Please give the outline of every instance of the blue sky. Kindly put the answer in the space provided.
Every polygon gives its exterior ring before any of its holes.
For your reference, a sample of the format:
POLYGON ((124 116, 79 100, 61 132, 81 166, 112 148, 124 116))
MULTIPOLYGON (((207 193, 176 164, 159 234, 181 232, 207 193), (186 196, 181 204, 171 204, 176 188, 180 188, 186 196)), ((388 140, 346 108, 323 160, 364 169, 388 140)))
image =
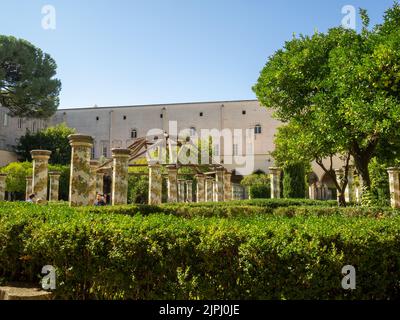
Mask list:
POLYGON ((380 23, 385 10, 393 4, 392 0, 196 0, 45 0, 0 0, 0 33, 26 39, 50 54, 58 64, 58 74, 63 86, 60 98, 60 108, 80 107, 97 105, 105 106, 200 101, 247 99, 256 98, 251 89, 268 57, 295 33, 312 34, 314 30, 324 31, 331 27, 340 25, 343 15, 340 11, 344 5, 367 8, 371 18, 371 24, 380 23), (56 11, 56 30, 46 30, 42 28, 42 9, 43 5, 52 5, 56 11))

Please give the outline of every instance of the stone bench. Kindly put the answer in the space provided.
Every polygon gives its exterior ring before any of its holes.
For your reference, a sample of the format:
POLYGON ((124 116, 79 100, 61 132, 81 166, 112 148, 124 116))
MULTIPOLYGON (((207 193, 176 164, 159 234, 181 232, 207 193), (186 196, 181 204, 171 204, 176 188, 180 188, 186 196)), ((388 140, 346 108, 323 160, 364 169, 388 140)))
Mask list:
POLYGON ((48 300, 52 299, 52 293, 42 290, 42 289, 29 284, 17 284, 13 283, 8 285, 0 286, 0 300, 48 300))

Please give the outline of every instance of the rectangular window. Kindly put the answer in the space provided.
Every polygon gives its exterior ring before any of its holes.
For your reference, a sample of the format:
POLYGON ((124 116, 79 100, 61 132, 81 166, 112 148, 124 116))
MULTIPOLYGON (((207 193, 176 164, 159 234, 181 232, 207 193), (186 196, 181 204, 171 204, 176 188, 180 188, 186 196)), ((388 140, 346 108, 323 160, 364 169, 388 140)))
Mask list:
POLYGON ((94 159, 95 159, 95 147, 93 146, 91 150, 91 158, 94 159))
POLYGON ((22 129, 23 121, 23 119, 22 118, 18 118, 18 129, 22 129))
POLYGON ((107 151, 107 146, 104 145, 103 147, 102 154, 104 157, 107 157, 108 151, 107 153, 108 149, 107 151))

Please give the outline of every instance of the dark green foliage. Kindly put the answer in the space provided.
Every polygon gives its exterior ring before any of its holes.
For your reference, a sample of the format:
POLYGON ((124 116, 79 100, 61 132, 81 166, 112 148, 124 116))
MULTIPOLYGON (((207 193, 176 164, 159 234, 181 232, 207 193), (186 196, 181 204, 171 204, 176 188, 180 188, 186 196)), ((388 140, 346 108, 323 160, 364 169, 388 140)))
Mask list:
POLYGON ((288 165, 284 168, 283 177, 283 198, 305 198, 306 194, 306 187, 305 176, 306 176, 304 164, 300 163, 288 165))
POLYGON ((240 184, 248 188, 251 199, 264 198, 270 198, 271 191, 270 190, 270 180, 268 175, 264 173, 260 170, 258 170, 252 174, 243 178, 240 184))
POLYGON ((41 206, 26 204, 5 203, 0 205, 0 277, 8 281, 28 281, 39 283, 41 269, 45 265, 53 265, 57 271, 57 287, 54 298, 61 299, 383 299, 398 299, 400 295, 400 254, 398 249, 400 240, 400 218, 396 215, 392 217, 375 215, 367 217, 348 215, 344 217, 337 213, 353 209, 299 208, 295 210, 331 210, 328 216, 296 215, 292 218, 276 215, 230 218, 200 218, 186 219, 170 215, 158 214, 126 216, 109 214, 106 207, 103 214, 100 209, 96 214, 77 211, 64 205, 51 205, 41 206), (341 286, 342 275, 341 270, 344 265, 353 265, 357 272, 357 289, 353 291, 343 290, 341 286))
POLYGON ((49 55, 44 53, 27 41, 9 36, 0 35, 0 104, 9 109, 10 116, 47 118, 53 115, 57 109, 59 104, 59 93, 61 88, 61 84, 60 80, 54 78, 56 74, 56 63, 49 55))
POLYGON ((129 175, 128 184, 128 203, 133 203, 144 204, 148 202, 148 176, 143 176, 131 174, 129 175))
POLYGON ((75 129, 69 128, 64 123, 56 126, 47 128, 41 131, 34 133, 28 132, 18 140, 18 145, 14 148, 21 161, 32 161, 30 151, 36 149, 48 150, 53 151, 49 160, 49 164, 56 164, 69 165, 71 160, 71 149, 68 138, 69 135, 75 133, 75 129))

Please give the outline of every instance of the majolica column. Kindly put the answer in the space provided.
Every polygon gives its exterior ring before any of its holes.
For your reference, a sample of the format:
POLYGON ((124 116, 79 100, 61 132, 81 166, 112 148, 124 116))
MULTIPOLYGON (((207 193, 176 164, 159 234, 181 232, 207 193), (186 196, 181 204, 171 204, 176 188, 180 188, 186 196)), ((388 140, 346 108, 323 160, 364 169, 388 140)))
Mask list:
POLYGON ((149 196, 148 203, 151 205, 156 205, 161 204, 162 200, 162 183, 161 166, 158 164, 149 164, 149 196))
MULTIPOLYGON (((128 188, 128 167, 130 155, 130 149, 123 149, 117 148, 112 150, 113 165, 112 188, 112 205, 122 205, 127 204, 128 188)), ((161 181, 161 175, 160 178, 161 181)), ((153 184, 154 187, 154 181, 153 184)))
POLYGON ((26 179, 26 194, 25 199, 27 199, 30 197, 28 196, 32 194, 32 176, 27 176, 26 179))
POLYGON ((232 192, 232 186, 231 179, 232 173, 230 172, 225 172, 224 175, 224 201, 230 201, 233 199, 232 192))
POLYGON ((309 199, 317 200, 315 199, 317 199, 316 190, 316 186, 314 182, 313 184, 309 185, 309 199))
MULTIPOLYGON (((342 188, 343 185, 344 173, 343 169, 335 169, 336 180, 339 186, 342 188)), ((340 197, 340 193, 338 190, 337 197, 338 202, 340 197)))
POLYGON ((45 202, 47 198, 48 174, 48 161, 51 155, 51 151, 45 150, 31 150, 31 154, 33 162, 32 187, 32 192, 36 195, 36 199, 40 199, 45 202))
POLYGON ((215 195, 216 193, 215 200, 216 202, 220 202, 224 201, 224 169, 222 168, 218 168, 216 171, 215 190, 215 195))
POLYGON ((216 202, 218 202, 217 191, 217 184, 216 180, 213 180, 213 200, 211 201, 216 202))
POLYGON ((388 168, 387 171, 389 175, 389 184, 390 190, 391 206, 394 208, 399 208, 400 206, 400 181, 399 183, 400 168, 388 168))
POLYGON ((191 180, 187 180, 186 183, 186 198, 188 202, 193 202, 193 191, 192 187, 193 181, 191 180))
POLYGON ((179 202, 185 202, 185 180, 181 179, 178 179, 177 182, 178 201, 179 202))
POLYGON ((362 191, 363 183, 362 178, 360 174, 357 174, 358 182, 358 183, 355 189, 355 198, 357 203, 361 203, 362 197, 362 191))
POLYGON ((168 201, 169 203, 173 203, 178 202, 178 185, 177 173, 178 171, 176 166, 174 165, 168 165, 167 168, 168 174, 167 189, 168 187, 167 193, 168 191, 168 201))
POLYGON ((49 172, 49 177, 50 181, 49 188, 50 186, 49 195, 49 201, 58 201, 59 199, 59 182, 61 174, 60 172, 56 171, 53 171, 49 172))
POLYGON ((90 169, 89 188, 89 199, 88 201, 90 205, 94 204, 96 197, 96 191, 97 181, 96 170, 99 164, 99 161, 95 160, 90 160, 90 169))
POLYGON ((0 201, 5 201, 6 182, 6 180, 7 174, 1 173, 0 174, 0 201))
POLYGON ((280 192, 281 194, 280 185, 281 175, 282 169, 280 168, 274 167, 270 167, 269 169, 270 173, 271 187, 271 198, 274 199, 280 198, 280 192))
POLYGON ((345 198, 346 202, 355 202, 355 195, 354 176, 354 166, 349 165, 348 174, 348 182, 345 191, 345 198))
POLYGON ((89 205, 90 168, 91 149, 93 145, 93 139, 91 136, 78 134, 73 134, 68 136, 70 144, 72 148, 71 153, 70 182, 69 189, 69 206, 85 206, 89 205))
POLYGON ((205 184, 206 191, 205 194, 205 201, 208 202, 212 202, 213 200, 213 190, 214 182, 212 177, 206 177, 205 184))
POLYGON ((101 169, 100 169, 96 171, 96 195, 100 193, 101 194, 103 194, 104 186, 104 180, 105 170, 101 169))
POLYGON ((206 197, 206 193, 205 191, 206 187, 205 183, 206 179, 205 175, 199 174, 197 175, 196 176, 197 183, 196 190, 196 201, 199 202, 205 202, 206 197))

